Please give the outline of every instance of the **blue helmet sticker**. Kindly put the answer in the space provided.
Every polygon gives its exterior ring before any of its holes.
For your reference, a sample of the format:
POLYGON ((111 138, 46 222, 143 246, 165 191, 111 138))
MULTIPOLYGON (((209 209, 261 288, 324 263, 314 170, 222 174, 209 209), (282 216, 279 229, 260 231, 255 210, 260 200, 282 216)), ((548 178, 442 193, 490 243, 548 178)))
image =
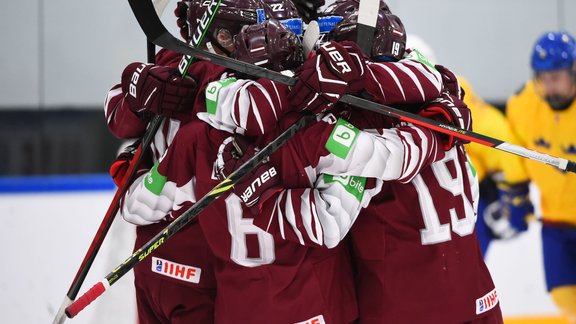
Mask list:
POLYGON ((320 33, 328 33, 344 18, 341 16, 326 16, 324 17, 319 17, 318 19, 318 23, 320 31, 320 33))

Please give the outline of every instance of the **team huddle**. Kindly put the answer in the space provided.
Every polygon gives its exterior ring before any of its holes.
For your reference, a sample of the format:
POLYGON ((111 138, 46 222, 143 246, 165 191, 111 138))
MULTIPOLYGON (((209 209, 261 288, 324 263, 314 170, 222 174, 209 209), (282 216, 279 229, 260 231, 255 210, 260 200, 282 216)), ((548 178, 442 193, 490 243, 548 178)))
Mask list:
MULTIPOLYGON (((319 3, 285 0, 222 0, 201 41, 195 36, 211 1, 179 1, 175 12, 183 39, 205 50, 297 77, 296 85, 290 86, 263 78, 255 78, 200 59, 191 63, 183 77, 178 73, 182 55, 165 49, 158 51, 155 64, 131 63, 122 72, 121 82, 110 90, 104 104, 108 126, 113 135, 123 139, 141 138, 154 114, 165 117, 122 202, 121 216, 138 227, 135 248, 142 246, 301 117, 312 114, 316 119, 241 179, 232 188, 134 268, 139 323, 503 323, 497 293, 481 252, 475 230, 479 180, 464 148, 465 141, 383 115, 339 102, 340 97, 350 94, 470 130, 473 122, 457 79, 447 67, 430 64, 417 49, 406 49, 406 32, 401 20, 381 0, 375 33, 369 53, 364 53, 356 43, 359 0, 338 0, 318 14, 319 3), (299 39, 312 19, 334 23, 309 54, 299 39)), ((123 151, 110 169, 116 183, 121 184, 138 141, 123 151)))

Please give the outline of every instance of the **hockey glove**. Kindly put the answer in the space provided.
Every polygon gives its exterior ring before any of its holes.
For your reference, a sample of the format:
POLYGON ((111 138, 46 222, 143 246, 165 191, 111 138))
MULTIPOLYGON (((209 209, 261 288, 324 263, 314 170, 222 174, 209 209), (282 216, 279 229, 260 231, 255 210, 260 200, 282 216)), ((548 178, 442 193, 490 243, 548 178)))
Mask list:
POLYGON ((123 149, 109 168, 109 172, 115 184, 119 187, 121 186, 123 182, 132 160, 142 140, 138 140, 133 143, 127 146, 123 149))
MULTIPOLYGON (((438 98, 433 101, 418 112, 418 114, 424 117, 437 120, 442 122, 451 124, 459 128, 470 131, 472 130, 472 124, 471 111, 465 103, 457 98, 445 92, 438 98)), ((471 141, 453 137, 452 135, 442 134, 441 138, 444 140, 444 148, 446 151, 450 149, 455 145, 468 143, 471 141)))
POLYGON ((501 239, 509 239, 514 237, 519 233, 515 228, 511 226, 510 219, 504 216, 502 212, 502 205, 500 201, 496 200, 488 205, 484 210, 482 217, 483 217, 486 224, 494 238, 501 239))
POLYGON ((150 64, 135 62, 127 66, 123 72, 122 77, 121 86, 131 110, 138 114, 145 114, 147 112, 171 118, 187 117, 192 109, 193 104, 197 90, 197 84, 195 80, 189 76, 182 79, 179 75, 177 69, 150 64))
MULTIPOLYGON (((233 186, 233 191, 241 200, 244 205, 253 213, 257 213, 262 203, 273 195, 279 188, 281 181, 278 169, 267 160, 265 160, 250 171, 240 180, 233 186)), ((255 146, 248 143, 244 137, 238 135, 227 138, 222 144, 219 149, 216 164, 217 174, 221 182, 257 153, 259 149, 255 146)))
POLYGON ((502 217, 507 218, 513 228, 519 232, 526 231, 528 228, 526 218, 535 211, 529 197, 529 182, 523 182, 515 184, 510 184, 502 182, 497 184, 499 193, 499 202, 501 206, 501 211, 502 217))
POLYGON ((295 85, 290 94, 290 103, 296 110, 309 110, 315 113, 320 113, 325 111, 332 107, 344 94, 353 93, 363 88, 362 77, 366 69, 366 64, 362 56, 356 53, 361 52, 353 42, 344 42, 341 44, 334 42, 327 42, 316 51, 316 55, 308 58, 297 73, 298 80, 295 85))
POLYGON ((440 72, 443 82, 444 90, 453 96, 463 101, 464 96, 464 92, 461 87, 459 83, 457 78, 454 73, 445 67, 441 65, 435 65, 435 68, 440 72))

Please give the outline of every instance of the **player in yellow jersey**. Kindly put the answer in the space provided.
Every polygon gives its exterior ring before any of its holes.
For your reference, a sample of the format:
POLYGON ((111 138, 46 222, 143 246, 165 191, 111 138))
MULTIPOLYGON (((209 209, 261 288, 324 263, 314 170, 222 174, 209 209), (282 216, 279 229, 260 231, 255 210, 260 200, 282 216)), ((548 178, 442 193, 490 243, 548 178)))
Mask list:
MULTIPOLYGON (((576 42, 572 36, 564 32, 549 32, 540 37, 534 47, 531 64, 535 74, 534 79, 527 82, 521 91, 510 98, 507 104, 507 117, 521 144, 531 149, 559 157, 574 160, 576 156, 576 69, 576 42)), ((529 177, 537 186, 541 192, 543 253, 547 287, 555 303, 570 319, 572 323, 576 322, 576 175, 572 173, 564 173, 552 167, 526 159, 524 163, 529 177)))

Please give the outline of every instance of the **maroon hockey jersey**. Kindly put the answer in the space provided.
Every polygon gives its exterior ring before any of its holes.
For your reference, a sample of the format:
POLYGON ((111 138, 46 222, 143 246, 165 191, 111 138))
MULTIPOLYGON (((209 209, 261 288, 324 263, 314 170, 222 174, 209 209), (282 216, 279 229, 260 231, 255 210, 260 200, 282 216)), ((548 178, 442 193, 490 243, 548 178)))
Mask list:
MULTIPOLYGON (((234 195, 225 195, 209 206, 198 219, 208 243, 218 259, 214 268, 217 284, 215 323, 248 322, 296 323, 314 321, 318 323, 350 323, 357 317, 357 312, 350 258, 345 245, 330 249, 322 247, 310 248, 281 239, 276 239, 271 235, 253 225, 252 217, 243 213, 239 198, 234 195)), ((122 211, 123 217, 132 223, 143 224, 156 222, 165 216, 176 217, 215 186, 219 182, 211 171, 219 145, 229 134, 215 130, 203 123, 192 121, 181 128, 165 155, 153 169, 134 183, 127 194, 122 211)))
MULTIPOLYGON (((382 190, 360 214, 351 231, 351 238, 354 254, 354 261, 357 271, 357 289, 361 323, 462 323, 490 317, 495 323, 502 322, 496 290, 479 248, 475 228, 478 193, 478 186, 476 174, 466 155, 464 148, 460 145, 446 152, 445 157, 425 168, 407 184, 394 181, 384 183, 382 190)), ((359 125, 370 128, 369 118, 360 118, 359 125)))

